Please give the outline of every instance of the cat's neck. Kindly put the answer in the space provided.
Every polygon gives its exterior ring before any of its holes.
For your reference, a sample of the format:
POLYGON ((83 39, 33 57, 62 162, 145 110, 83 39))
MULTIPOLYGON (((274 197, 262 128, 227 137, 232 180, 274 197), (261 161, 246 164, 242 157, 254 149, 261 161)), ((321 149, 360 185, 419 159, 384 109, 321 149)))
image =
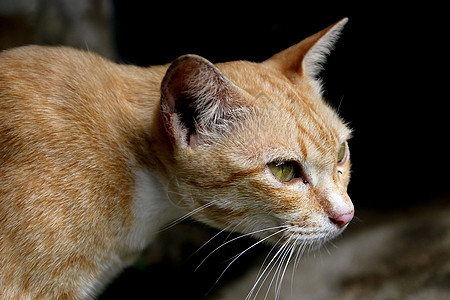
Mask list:
POLYGON ((139 251, 145 248, 157 234, 172 222, 186 213, 179 206, 178 208, 175 201, 172 201, 168 191, 168 186, 160 180, 152 170, 134 169, 135 183, 135 188, 133 198, 133 206, 132 208, 135 220, 133 228, 129 234, 128 238, 127 245, 139 251))
POLYGON ((168 138, 161 123, 160 100, 160 87, 161 81, 167 69, 167 66, 158 66, 147 68, 140 68, 132 66, 119 66, 121 77, 118 81, 118 93, 124 106, 132 112, 132 124, 127 143, 132 150, 133 158, 130 162, 134 178, 133 213, 135 220, 132 231, 126 237, 128 246, 139 251, 143 249, 163 227, 183 215, 185 211, 176 205, 176 201, 171 200, 170 193, 171 172, 170 167, 170 159, 172 152, 168 138))
POLYGON ((168 170, 172 153, 169 140, 162 123, 160 101, 160 84, 168 66, 154 66, 147 68, 141 68, 133 66, 120 66, 122 78, 120 80, 119 95, 124 98, 125 105, 129 105, 132 111, 133 118, 133 133, 129 135, 130 139, 128 143, 132 144, 136 163, 144 169, 148 169, 156 173, 158 177, 167 182, 170 178, 171 170, 168 170))

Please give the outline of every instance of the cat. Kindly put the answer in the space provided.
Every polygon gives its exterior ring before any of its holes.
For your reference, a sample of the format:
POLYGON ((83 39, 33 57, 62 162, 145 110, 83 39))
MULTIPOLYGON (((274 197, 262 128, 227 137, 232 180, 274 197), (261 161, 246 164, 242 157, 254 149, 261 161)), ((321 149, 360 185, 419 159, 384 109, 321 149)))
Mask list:
POLYGON ((62 47, 27 46, 2 52, 0 58, 0 287, 2 298, 38 299, 87 299, 95 297, 115 275, 133 262, 164 226, 188 217, 220 229, 239 232, 291 250, 291 254, 304 246, 317 247, 342 233, 354 216, 354 207, 346 191, 350 178, 350 154, 347 141, 352 131, 322 99, 321 84, 316 75, 348 19, 344 19, 260 63, 237 61, 215 64, 197 55, 184 55, 167 65, 144 68, 113 63, 93 53, 62 47))

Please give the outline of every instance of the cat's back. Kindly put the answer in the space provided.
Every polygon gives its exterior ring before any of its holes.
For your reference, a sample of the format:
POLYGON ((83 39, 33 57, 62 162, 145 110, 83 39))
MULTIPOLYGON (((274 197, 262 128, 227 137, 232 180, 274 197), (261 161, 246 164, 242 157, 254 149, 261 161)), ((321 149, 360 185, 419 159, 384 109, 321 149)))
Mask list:
MULTIPOLYGON (((63 117, 77 112, 82 109, 86 110, 92 109, 97 105, 103 105, 112 104, 112 100, 118 97, 108 97, 107 91, 111 94, 117 91, 117 85, 113 84, 115 80, 119 81, 120 73, 115 65, 95 54, 66 47, 25 46, 0 53, 0 113, 10 113, 19 114, 25 111, 32 114, 36 118, 45 111, 45 117, 54 116, 63 117)), ((89 117, 96 117, 92 113, 89 117)))
MULTIPOLYGON (((13 168, 46 171, 51 174, 60 168, 64 172, 77 174, 77 170, 90 169, 95 166, 106 174, 106 168, 112 163, 108 160, 118 160, 121 155, 113 150, 119 148, 120 143, 125 143, 124 123, 131 122, 132 111, 128 111, 125 102, 120 96, 118 85, 120 73, 115 65, 94 54, 63 47, 28 46, 0 53, 0 167, 4 174, 10 174, 13 168)), ((16 180, 5 180, 11 182, 16 180)))
POLYGON ((82 109, 85 112, 93 107, 95 100, 101 98, 96 96, 105 89, 104 80, 111 77, 104 68, 106 64, 100 57, 64 47, 57 48, 37 46, 27 46, 0 53, 0 114, 2 114, 1 125, 5 126, 9 123, 18 126, 26 126, 30 124, 54 121, 62 125, 71 123, 82 122, 96 116, 92 114, 84 117, 80 114, 82 109), (97 68, 103 68, 103 76, 99 78, 97 68), (94 87, 98 88, 94 93, 94 87))
POLYGON ((98 136, 104 134, 113 134, 110 138, 115 138, 123 130, 130 129, 125 127, 135 125, 141 122, 147 112, 151 111, 159 98, 159 85, 166 67, 141 68, 133 66, 120 65, 109 61, 96 54, 67 47, 25 46, 0 53, 0 124, 4 127, 17 121, 14 125, 21 127, 32 125, 35 129, 53 131, 53 138, 58 130, 64 129, 65 135, 69 132, 76 132, 80 135, 98 136), (40 127, 36 125, 46 125, 40 127))
MULTIPOLYGON (((81 151, 93 151, 90 157, 102 149, 124 148, 122 144, 126 142, 129 135, 140 129, 135 127, 142 125, 145 115, 155 103, 158 95, 156 87, 160 81, 157 72, 136 67, 119 65, 109 61, 96 54, 65 47, 26 46, 0 53, 0 141, 2 146, 13 143, 23 146, 33 144, 35 152, 46 146, 53 148, 64 147, 69 153, 71 145, 81 151)), ((79 160, 86 159, 80 155, 79 160)), ((6 154, 2 155, 4 161, 6 154)))

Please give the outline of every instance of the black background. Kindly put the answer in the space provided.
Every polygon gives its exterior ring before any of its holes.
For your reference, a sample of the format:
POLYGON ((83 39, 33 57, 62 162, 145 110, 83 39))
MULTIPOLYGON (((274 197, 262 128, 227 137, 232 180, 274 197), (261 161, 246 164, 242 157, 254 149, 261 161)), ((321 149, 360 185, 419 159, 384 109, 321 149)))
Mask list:
POLYGON ((145 66, 170 62, 180 55, 191 53, 201 55, 213 62, 218 62, 241 59, 260 61, 345 17, 350 18, 321 75, 326 87, 325 97, 335 107, 339 107, 339 113, 354 130, 354 137, 350 142, 353 165, 353 175, 349 190, 356 207, 386 208, 424 201, 448 193, 447 185, 449 161, 447 146, 448 130, 445 81, 448 76, 446 64, 446 40, 445 7, 415 4, 361 3, 332 5, 323 2, 307 3, 303 1, 289 2, 280 1, 267 3, 229 2, 208 2, 201 5, 172 3, 159 4, 142 1, 138 4, 128 1, 116 0, 115 5, 115 20, 117 45, 122 62, 145 66))

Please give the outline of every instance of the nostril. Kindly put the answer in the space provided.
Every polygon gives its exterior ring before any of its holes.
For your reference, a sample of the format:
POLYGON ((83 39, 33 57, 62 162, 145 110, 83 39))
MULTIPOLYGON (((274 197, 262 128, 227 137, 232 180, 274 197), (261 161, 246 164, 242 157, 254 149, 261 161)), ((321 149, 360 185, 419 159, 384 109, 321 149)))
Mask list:
POLYGON ((329 217, 329 219, 332 223, 337 225, 340 229, 341 228, 347 225, 352 219, 354 215, 354 214, 353 210, 351 213, 344 214, 337 216, 333 217, 329 217))
POLYGON ((339 220, 329 217, 330 221, 334 224, 336 224, 339 228, 343 228, 341 227, 345 226, 344 222, 340 220, 339 220))

